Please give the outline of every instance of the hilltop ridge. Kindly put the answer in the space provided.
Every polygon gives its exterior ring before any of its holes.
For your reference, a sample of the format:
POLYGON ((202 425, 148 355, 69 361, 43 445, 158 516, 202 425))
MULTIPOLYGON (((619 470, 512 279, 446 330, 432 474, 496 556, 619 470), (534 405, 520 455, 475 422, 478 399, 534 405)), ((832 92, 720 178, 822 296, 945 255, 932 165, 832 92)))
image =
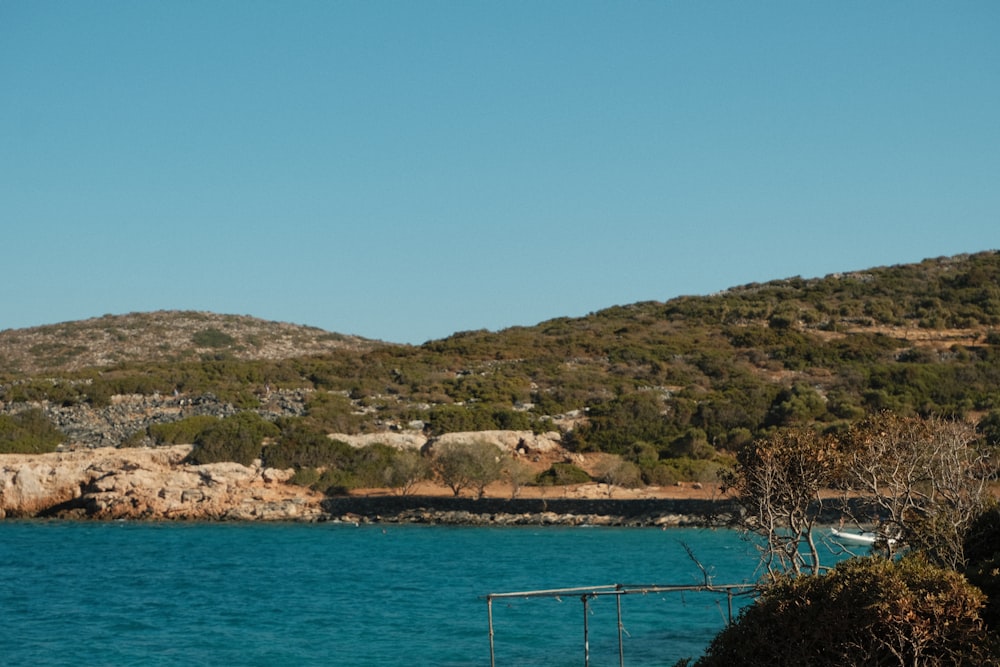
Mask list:
POLYGON ((273 360, 322 353, 340 349, 365 350, 378 343, 359 337, 329 332, 315 327, 269 321, 246 315, 233 315, 196 311, 157 311, 112 315, 35 327, 0 331, 0 368, 9 373, 33 374, 56 371, 70 371, 140 361, 181 362, 222 355, 238 359, 273 360))

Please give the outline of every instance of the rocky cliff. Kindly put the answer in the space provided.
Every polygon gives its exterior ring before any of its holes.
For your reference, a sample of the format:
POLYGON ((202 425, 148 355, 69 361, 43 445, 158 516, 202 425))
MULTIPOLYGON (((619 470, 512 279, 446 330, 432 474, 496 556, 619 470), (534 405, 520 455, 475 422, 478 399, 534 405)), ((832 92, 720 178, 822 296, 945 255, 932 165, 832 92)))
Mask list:
POLYGON ((161 448, 123 449, 106 448, 35 455, 0 455, 0 517, 53 516, 106 519, 262 520, 317 520, 326 514, 321 506, 322 496, 301 487, 285 484, 293 472, 227 463, 192 465, 182 463, 190 449, 188 445, 161 448))

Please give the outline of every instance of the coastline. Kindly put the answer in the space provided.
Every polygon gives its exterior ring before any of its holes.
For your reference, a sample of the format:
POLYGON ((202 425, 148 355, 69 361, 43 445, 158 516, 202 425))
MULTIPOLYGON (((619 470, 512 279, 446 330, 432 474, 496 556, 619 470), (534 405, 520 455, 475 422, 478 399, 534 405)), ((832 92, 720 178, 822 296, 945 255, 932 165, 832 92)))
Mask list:
POLYGON ((326 498, 322 504, 328 520, 346 523, 401 523, 434 525, 559 526, 696 527, 727 527, 734 523, 738 510, 735 501, 728 499, 672 498, 619 499, 567 498, 517 498, 511 499, 432 496, 343 496, 326 498))
POLYGON ((9 454, 0 456, 0 519, 54 518, 72 520, 209 521, 380 522, 467 525, 583 525, 658 526, 729 525, 736 505, 722 495, 717 485, 688 483, 664 487, 626 488, 597 483, 557 486, 523 486, 516 489, 499 482, 486 487, 484 497, 456 496, 447 486, 426 482, 417 485, 409 495, 397 495, 390 489, 356 489, 343 496, 329 496, 289 482, 294 471, 227 463, 192 465, 184 462, 190 448, 189 444, 156 448, 103 448, 40 454, 9 454))
MULTIPOLYGON (((191 465, 183 462, 191 446, 176 446, 153 449, 102 449, 35 455, 0 455, 0 519, 50 518, 87 521, 240 521, 376 523, 447 525, 547 526, 724 527, 735 525, 742 511, 734 498, 723 493, 717 484, 686 483, 662 487, 623 488, 594 482, 567 486, 525 486, 517 488, 498 483, 488 486, 484 497, 459 496, 440 484, 421 483, 408 495, 398 495, 390 489, 356 489, 345 495, 329 496, 289 482, 294 471, 226 463, 191 465)), ((821 520, 834 524, 841 516, 830 509, 821 520)))

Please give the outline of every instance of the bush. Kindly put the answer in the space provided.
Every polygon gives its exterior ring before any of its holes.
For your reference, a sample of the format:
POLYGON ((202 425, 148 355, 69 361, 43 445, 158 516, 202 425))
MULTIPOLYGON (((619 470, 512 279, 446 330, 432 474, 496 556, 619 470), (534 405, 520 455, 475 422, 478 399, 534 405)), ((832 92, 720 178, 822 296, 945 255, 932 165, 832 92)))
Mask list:
POLYGON ((871 558, 845 560, 827 574, 784 578, 765 589, 757 602, 741 611, 738 620, 715 638, 703 658, 694 663, 698 667, 730 667, 766 665, 770 667, 849 667, 855 665, 919 665, 930 667, 949 665, 983 666, 1000 664, 988 648, 988 640, 980 615, 984 595, 957 573, 910 558, 898 562, 871 558))
POLYGON ((718 482, 720 478, 720 472, 727 469, 725 464, 717 460, 692 459, 688 458, 675 458, 662 460, 653 468, 643 472, 648 484, 660 486, 666 486, 681 481, 708 483, 718 482))
POLYGON ((549 469, 539 474, 536 480, 536 484, 545 486, 558 485, 567 485, 587 483, 593 481, 589 474, 585 471, 572 463, 553 463, 549 469))
POLYGON ((716 454, 716 450, 709 444, 705 432, 698 428, 688 428, 685 433, 671 442, 668 451, 671 458, 686 458, 707 460, 713 458, 716 454))
POLYGON ((236 342, 232 336, 221 331, 215 328, 209 328, 198 332, 192 336, 192 342, 199 347, 216 348, 224 348, 233 346, 236 342))
POLYGON ((65 437, 45 415, 40 409, 32 408, 13 415, 0 415, 0 453, 43 453, 55 451, 56 447, 63 441, 65 437))
POLYGON ((359 432, 362 422, 362 416, 355 413, 356 409, 348 397, 340 394, 321 391, 310 394, 307 403, 307 419, 329 433, 342 433, 349 434, 359 432))
POLYGON ((351 462, 350 469, 357 485, 365 487, 381 487, 387 485, 387 475, 398 452, 390 446, 380 443, 374 443, 354 450, 351 462))
POLYGON ((262 456, 264 466, 283 469, 292 468, 325 468, 332 467, 345 468, 350 465, 354 450, 346 443, 328 438, 325 433, 299 421, 290 421, 281 432, 276 443, 265 448, 262 456))
POLYGON ((307 487, 311 487, 319 481, 321 474, 317 468, 299 468, 289 480, 290 484, 307 487))
POLYGON ((157 445, 186 444, 193 444, 202 433, 214 426, 220 421, 217 417, 209 415, 196 415, 173 422, 150 425, 148 429, 149 435, 157 445))
POLYGON ((233 416, 222 419, 197 435, 194 448, 187 458, 188 463, 203 464, 222 462, 234 462, 249 466, 256 459, 260 458, 263 441, 266 437, 273 437, 279 434, 278 427, 252 412, 242 412, 233 416))
POLYGON ((321 473, 319 480, 310 487, 321 492, 327 496, 346 495, 351 489, 357 486, 355 479, 349 472, 334 468, 330 468, 321 473))

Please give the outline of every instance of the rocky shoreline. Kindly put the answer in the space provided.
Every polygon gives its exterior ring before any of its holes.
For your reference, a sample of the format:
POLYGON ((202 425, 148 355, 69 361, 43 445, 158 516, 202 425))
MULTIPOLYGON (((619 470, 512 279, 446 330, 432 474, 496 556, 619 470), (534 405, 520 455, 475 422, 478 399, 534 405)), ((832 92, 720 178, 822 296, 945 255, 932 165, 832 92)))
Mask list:
POLYGON ((154 448, 102 448, 34 455, 18 454, 0 455, 0 518, 54 518, 84 520, 213 521, 274 521, 464 525, 540 525, 671 526, 722 526, 732 524, 737 509, 730 499, 678 498, 613 499, 609 498, 475 498, 431 495, 362 495, 330 497, 287 483, 293 472, 231 463, 196 465, 185 463, 190 445, 154 448))
POLYGON ((324 510, 333 521, 356 523, 379 523, 449 525, 546 526, 708 527, 724 527, 734 524, 738 509, 733 500, 681 499, 544 499, 538 498, 490 499, 414 496, 377 496, 373 497, 334 497, 323 500, 324 510))
MULTIPOLYGON (((68 448, 50 454, 0 454, 0 519, 48 517, 87 520, 285 521, 465 525, 540 525, 681 526, 731 524, 735 508, 730 500, 704 497, 614 499, 594 496, 596 489, 560 487, 563 498, 512 498, 506 489, 489 498, 451 497, 446 491, 403 496, 370 493, 331 498, 288 483, 293 471, 225 463, 193 465, 184 462, 191 445, 152 447, 149 438, 134 438, 152 425, 196 415, 229 416, 237 409, 211 395, 194 396, 114 396, 109 405, 97 409, 86 405, 63 406, 50 403, 0 405, 0 414, 12 414, 34 406, 67 435, 68 448), (128 439, 140 447, 120 447, 128 439)), ((542 457, 569 457, 560 447, 557 434, 536 434, 512 431, 475 433, 509 452, 523 444, 542 457)), ((306 392, 277 390, 267 396, 258 412, 266 418, 302 415, 306 392)), ((418 432, 389 432, 361 436, 337 435, 356 448, 376 441, 397 447, 421 449, 432 441, 418 432)), ((434 441, 468 438, 469 434, 444 435, 434 441)))

